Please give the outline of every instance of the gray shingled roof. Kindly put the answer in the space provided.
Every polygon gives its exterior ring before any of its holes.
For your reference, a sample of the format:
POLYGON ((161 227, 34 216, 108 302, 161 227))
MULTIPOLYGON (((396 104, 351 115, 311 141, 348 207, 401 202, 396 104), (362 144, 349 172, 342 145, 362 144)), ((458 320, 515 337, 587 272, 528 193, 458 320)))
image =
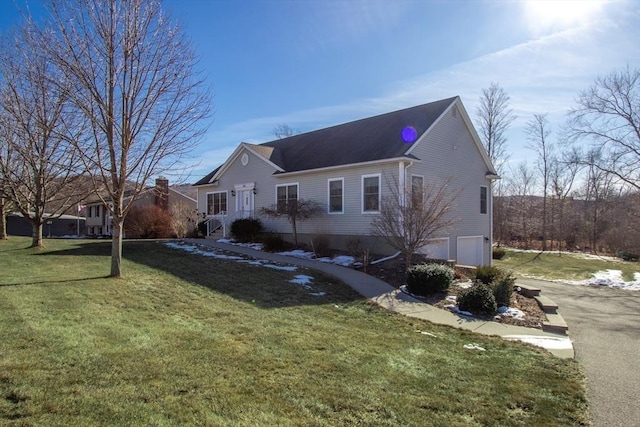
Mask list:
MULTIPOLYGON (((405 154, 411 146, 402 140, 402 130, 409 125, 416 130, 419 139, 458 97, 454 97, 434 102, 342 124, 257 145, 257 151, 286 172, 293 172, 404 157, 412 157, 405 154)), ((193 185, 206 185, 218 169, 216 169, 193 185)))

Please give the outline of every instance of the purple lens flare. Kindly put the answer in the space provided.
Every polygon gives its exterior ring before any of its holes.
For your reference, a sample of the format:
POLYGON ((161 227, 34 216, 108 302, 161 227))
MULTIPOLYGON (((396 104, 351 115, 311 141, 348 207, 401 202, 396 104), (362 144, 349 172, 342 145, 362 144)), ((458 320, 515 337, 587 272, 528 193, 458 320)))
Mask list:
POLYGON ((416 141, 417 137, 417 132, 415 128, 411 126, 407 126, 405 127, 404 127, 401 133, 402 138, 405 143, 412 143, 416 141))

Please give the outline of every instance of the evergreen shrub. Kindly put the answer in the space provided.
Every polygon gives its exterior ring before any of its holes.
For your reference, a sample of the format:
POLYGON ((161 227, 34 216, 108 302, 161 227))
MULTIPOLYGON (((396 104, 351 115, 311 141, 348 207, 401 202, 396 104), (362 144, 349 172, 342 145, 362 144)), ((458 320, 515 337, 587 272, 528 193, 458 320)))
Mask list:
POLYGON ((493 266, 477 266, 475 274, 475 279, 480 281, 484 284, 488 285, 495 281, 495 279, 499 277, 503 272, 498 268, 493 266))
POLYGON ((477 283, 471 287, 463 290, 458 294, 457 298, 458 308, 461 310, 470 312, 474 314, 483 315, 491 315, 495 314, 497 310, 497 306, 494 294, 488 285, 481 283, 477 283))
POLYGON ((235 239, 241 242, 252 242, 256 241, 263 230, 262 222, 258 219, 250 218, 236 219, 231 225, 231 233, 235 239))
POLYGON ((510 306, 511 298, 514 290, 515 278, 511 273, 502 273, 493 283, 493 291, 497 306, 510 306))
POLYGON ((417 295, 427 295, 439 292, 447 291, 452 283, 454 278, 454 270, 446 265, 436 264, 422 264, 410 268, 407 272, 407 287, 410 292, 417 295))

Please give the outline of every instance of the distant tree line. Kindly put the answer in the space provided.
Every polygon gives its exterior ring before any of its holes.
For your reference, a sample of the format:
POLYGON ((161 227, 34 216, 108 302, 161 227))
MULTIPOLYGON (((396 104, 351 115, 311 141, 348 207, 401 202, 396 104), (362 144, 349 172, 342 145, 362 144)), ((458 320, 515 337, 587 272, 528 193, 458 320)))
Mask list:
POLYGON ((509 107, 509 97, 499 85, 494 83, 482 92, 480 106, 476 112, 476 125, 486 150, 503 178, 494 185, 494 241, 499 245, 503 244, 542 250, 577 250, 598 253, 616 253, 640 254, 640 152, 640 70, 627 67, 596 79, 593 85, 579 94, 575 106, 568 111, 567 119, 554 134, 545 112, 535 113, 528 122, 525 129, 528 149, 535 155, 532 161, 510 166, 504 133, 515 117, 509 107))

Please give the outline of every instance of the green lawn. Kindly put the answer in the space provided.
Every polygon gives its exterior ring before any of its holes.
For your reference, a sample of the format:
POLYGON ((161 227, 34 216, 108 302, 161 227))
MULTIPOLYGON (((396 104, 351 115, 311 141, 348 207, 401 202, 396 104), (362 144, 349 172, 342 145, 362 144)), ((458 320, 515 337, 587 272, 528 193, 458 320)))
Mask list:
POLYGON ((0 425, 100 426, 104 425, 319 426, 454 426, 589 425, 583 374, 576 362, 555 358, 541 349, 406 318, 375 307, 341 283, 312 271, 286 272, 189 254, 154 242, 125 242, 124 279, 108 279, 110 243, 101 241, 46 240, 47 250, 27 249, 28 239, 15 237, 0 243, 0 425), (324 297, 311 296, 303 287, 288 282, 296 273, 314 276, 313 290, 328 292, 324 297), (467 343, 477 343, 487 351, 464 350, 467 343))
POLYGON ((603 257, 602 259, 586 258, 579 254, 570 254, 564 253, 560 255, 556 252, 523 252, 506 249, 506 256, 501 260, 493 260, 493 265, 502 268, 513 271, 516 276, 526 276, 553 279, 582 280, 590 278, 594 272, 606 270, 621 270, 626 281, 632 281, 634 272, 640 272, 640 263, 636 262, 613 261, 603 257))

